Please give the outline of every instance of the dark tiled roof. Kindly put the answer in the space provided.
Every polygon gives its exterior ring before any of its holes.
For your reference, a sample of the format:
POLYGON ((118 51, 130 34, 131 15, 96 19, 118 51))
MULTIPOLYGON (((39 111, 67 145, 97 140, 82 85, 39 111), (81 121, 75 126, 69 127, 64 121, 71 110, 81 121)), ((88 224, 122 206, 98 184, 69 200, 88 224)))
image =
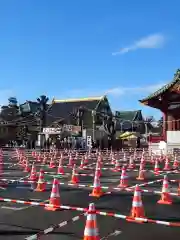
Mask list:
POLYGON ((74 114, 76 110, 77 111, 78 108, 82 107, 89 110, 95 110, 100 102, 104 99, 104 95, 103 97, 91 98, 72 99, 64 100, 53 100, 52 104, 49 108, 47 112, 47 125, 51 125, 50 124, 58 119, 67 119, 74 114))
POLYGON ((117 125, 116 127, 117 131, 131 131, 135 130, 137 123, 138 125, 138 121, 143 121, 142 113, 141 110, 136 110, 138 111, 117 111, 116 110, 115 115, 117 118, 117 125), (135 122, 136 120, 137 122, 135 122))
POLYGON ((115 116, 117 117, 119 121, 131 121, 142 120, 142 114, 141 110, 136 110, 138 111, 117 111, 115 112, 115 116))
POLYGON ((149 100, 159 96, 160 95, 164 93, 169 90, 169 88, 173 87, 179 80, 180 82, 180 69, 178 69, 175 74, 173 80, 169 83, 163 86, 163 87, 151 94, 147 97, 141 100, 138 100, 142 103, 143 103, 149 100))
POLYGON ((7 107, 5 105, 1 111, 1 115, 0 113, 1 118, 5 120, 6 121, 13 121, 19 118, 20 116, 20 114, 18 108, 14 107, 7 107))
POLYGON ((38 111, 39 105, 37 102, 30 101, 26 101, 26 102, 20 105, 20 109, 23 113, 27 113, 31 112, 32 113, 36 113, 38 111))

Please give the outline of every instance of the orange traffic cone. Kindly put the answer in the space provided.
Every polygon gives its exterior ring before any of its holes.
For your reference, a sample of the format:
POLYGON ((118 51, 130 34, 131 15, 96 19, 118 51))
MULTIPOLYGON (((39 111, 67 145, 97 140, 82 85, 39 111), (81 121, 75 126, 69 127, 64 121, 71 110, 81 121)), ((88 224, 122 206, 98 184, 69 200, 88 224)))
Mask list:
POLYGON ((64 174, 64 169, 62 163, 62 158, 60 158, 59 161, 58 169, 57 170, 57 174, 59 174, 64 175, 65 173, 64 174))
POLYGON ((94 203, 90 203, 89 206, 89 208, 87 214, 87 218, 84 231, 84 235, 83 240, 100 240, 99 233, 97 225, 96 215, 96 211, 95 208, 94 203))
POLYGON ((91 196, 96 197, 100 197, 104 194, 103 193, 101 186, 100 181, 98 174, 98 173, 99 172, 95 171, 94 181, 92 193, 88 195, 91 196))
POLYGON ((56 166, 54 160, 53 156, 52 158, 51 156, 50 165, 49 163, 49 168, 55 168, 56 166))
POLYGON ((143 153, 140 161, 140 164, 144 165, 142 166, 144 167, 146 163, 144 156, 144 155, 143 153))
POLYGON ((170 159, 166 158, 165 165, 163 169, 163 170, 167 171, 171 170, 171 166, 170 165, 169 160, 170 159))
POLYGON ((52 189, 50 197, 49 204, 51 204, 51 207, 50 205, 45 207, 46 210, 55 211, 59 209, 58 206, 59 208, 61 204, 60 200, 59 187, 59 181, 56 179, 54 179, 52 187, 52 189))
POLYGON ((156 158, 154 169, 154 173, 155 175, 159 175, 160 173, 160 169, 159 164, 157 159, 156 158))
POLYGON ((175 155, 173 164, 173 168, 176 169, 179 167, 179 162, 176 155, 175 155))
POLYGON ((30 169, 28 160, 26 160, 26 162, 24 172, 30 172, 30 169))
POLYGON ((38 157, 37 156, 37 152, 35 150, 34 152, 34 158, 38 157))
POLYGON ((117 158, 114 169, 112 170, 115 172, 119 172, 121 169, 120 162, 117 158))
POLYGON ((139 172, 138 177, 135 179, 140 180, 141 180, 141 181, 145 179, 145 175, 144 172, 145 174, 144 165, 140 163, 139 172))
POLYGON ((87 165, 89 161, 89 158, 87 154, 85 154, 84 160, 84 164, 87 165))
POLYGON ((42 163, 45 165, 47 162, 47 158, 44 154, 43 161, 42 163))
POLYGON ((30 175, 29 180, 34 181, 38 180, 37 179, 37 174, 35 166, 35 165, 33 162, 31 171, 30 175))
POLYGON ((72 159, 72 155, 70 155, 69 160, 68 166, 71 167, 73 166, 74 162, 73 157, 72 159))
POLYGON ((113 153, 111 156, 111 164, 115 165, 114 164, 116 163, 116 159, 113 153))
POLYGON ((172 200, 169 192, 169 185, 167 176, 164 176, 163 185, 162 187, 161 198, 157 203, 160 204, 165 204, 169 205, 172 204, 172 200))
POLYGON ((117 186, 121 188, 126 188, 128 185, 128 176, 126 172, 126 168, 124 165, 122 168, 122 171, 120 179, 120 184, 117 186))
POLYGON ((130 156, 129 161, 128 167, 129 169, 133 169, 135 166, 133 156, 130 156))
POLYGON ((132 201, 131 215, 126 219, 129 221, 141 222, 140 220, 136 220, 133 218, 143 218, 145 217, 143 204, 142 202, 141 195, 141 191, 139 186, 137 184, 134 191, 133 203, 132 201))
POLYGON ((97 162, 98 160, 101 164, 103 160, 101 153, 99 153, 99 155, 97 159, 97 162))
POLYGON ((101 172, 101 165, 99 161, 97 161, 96 164, 95 172, 97 173, 99 177, 100 177, 102 173, 101 172))
POLYGON ((33 158, 36 156, 35 150, 34 152, 33 150, 31 154, 33 158))
POLYGON ((41 154, 39 152, 39 155, 37 157, 37 162, 41 162, 41 154))
POLYGON ((127 157, 125 152, 124 151, 123 160, 123 161, 127 161, 127 157))
POLYGON ((77 184, 79 182, 78 175, 76 170, 76 166, 74 163, 74 166, 72 170, 72 175, 70 183, 75 184, 77 184))
POLYGON ((81 169, 83 169, 85 167, 84 158, 82 155, 81 163, 79 167, 81 169))
POLYGON ((76 152, 75 157, 75 159, 73 160, 77 161, 79 156, 78 152, 76 152))
MULTIPOLYGON (((27 160, 25 156, 22 163, 22 167, 24 167, 25 168, 27 160)), ((2 163, 2 160, 1 161, 2 163)))
POLYGON ((55 151, 54 155, 54 159, 57 159, 57 151, 55 151))
POLYGON ((63 161, 64 156, 63 158, 63 153, 60 154, 60 159, 62 159, 63 161))
MULTIPOLYGON (((22 165, 24 158, 25 157, 21 156, 20 155, 18 164, 21 165, 22 165)), ((1 162, 2 162, 2 158, 0 161, 1 162)))
POLYGON ((40 172, 39 177, 37 184, 37 186, 35 190, 37 192, 41 192, 45 191, 46 187, 46 184, 44 180, 44 172, 41 168, 40 172))

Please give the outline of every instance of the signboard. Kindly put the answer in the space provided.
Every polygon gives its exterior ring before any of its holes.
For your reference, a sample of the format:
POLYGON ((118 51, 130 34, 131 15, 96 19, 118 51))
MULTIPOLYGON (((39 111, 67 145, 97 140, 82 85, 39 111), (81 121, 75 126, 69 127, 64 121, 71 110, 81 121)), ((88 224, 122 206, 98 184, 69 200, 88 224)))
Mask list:
POLYGON ((43 133, 46 134, 60 134, 62 132, 62 128, 43 128, 43 133))
POLYGON ((62 127, 54 128, 43 128, 43 134, 59 134, 63 132, 61 131, 65 131, 73 133, 77 133, 81 131, 81 127, 80 126, 68 125, 63 125, 62 127))
POLYGON ((68 125, 64 124, 63 127, 64 132, 65 131, 72 132, 73 126, 74 125, 68 125))
POLYGON ((92 146, 92 140, 91 136, 87 136, 87 147, 91 148, 92 146))
POLYGON ((16 125, 17 123, 12 121, 8 122, 9 121, 0 121, 0 125, 12 125, 12 124, 16 125))
POLYGON ((74 133, 77 133, 81 131, 81 126, 69 125, 65 125, 64 123, 63 128, 63 130, 66 131, 74 133))

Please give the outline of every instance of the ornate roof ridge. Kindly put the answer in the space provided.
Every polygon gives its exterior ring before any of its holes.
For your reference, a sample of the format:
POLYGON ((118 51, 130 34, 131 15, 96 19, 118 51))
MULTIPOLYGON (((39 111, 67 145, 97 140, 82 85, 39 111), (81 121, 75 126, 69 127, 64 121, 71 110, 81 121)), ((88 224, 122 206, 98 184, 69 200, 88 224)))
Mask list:
POLYGON ((70 99, 72 98, 66 99, 55 99, 54 97, 53 102, 54 103, 58 103, 73 102, 79 102, 83 101, 81 102, 86 101, 97 101, 104 100, 102 99, 106 97, 105 96, 102 96, 98 97, 92 97, 78 98, 74 98, 70 99))
POLYGON ((180 80, 180 69, 177 69, 176 74, 175 72, 173 80, 170 83, 166 84, 156 91, 148 96, 140 100, 138 101, 142 103, 143 103, 155 97, 157 97, 161 94, 164 93, 175 84, 180 80))

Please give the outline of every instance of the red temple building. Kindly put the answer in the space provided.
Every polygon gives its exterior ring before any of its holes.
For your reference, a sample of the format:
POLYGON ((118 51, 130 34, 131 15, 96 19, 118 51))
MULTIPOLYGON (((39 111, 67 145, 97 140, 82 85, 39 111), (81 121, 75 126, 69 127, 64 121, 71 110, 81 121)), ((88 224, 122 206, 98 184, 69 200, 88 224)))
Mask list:
POLYGON ((179 68, 176 72, 172 81, 161 88, 147 97, 139 101, 143 104, 157 109, 158 109, 162 112, 163 116, 163 130, 161 136, 152 136, 150 140, 152 142, 156 143, 161 141, 165 141, 166 142, 168 146, 172 146, 173 148, 178 147, 180 147, 180 70, 179 68))

